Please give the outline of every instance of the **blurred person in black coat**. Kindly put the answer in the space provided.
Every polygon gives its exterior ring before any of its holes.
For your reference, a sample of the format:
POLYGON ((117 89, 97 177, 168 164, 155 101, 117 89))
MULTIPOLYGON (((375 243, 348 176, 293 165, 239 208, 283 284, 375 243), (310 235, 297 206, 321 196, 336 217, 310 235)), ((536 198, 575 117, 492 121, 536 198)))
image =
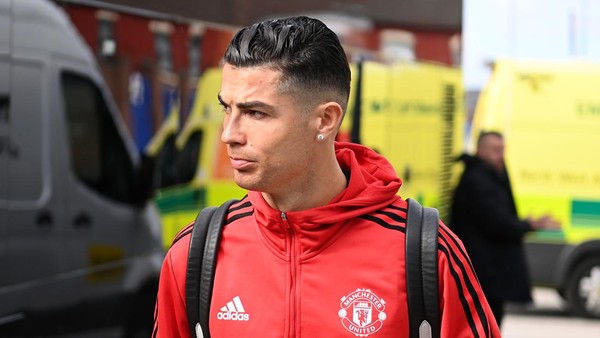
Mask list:
POLYGON ((549 216, 537 218, 518 219, 509 178, 504 163, 504 137, 498 132, 482 132, 478 139, 476 156, 464 154, 458 159, 465 163, 465 169, 454 193, 450 221, 451 227, 463 242, 473 263, 475 270, 499 326, 504 315, 504 306, 506 302, 528 303, 532 301, 530 283, 523 245, 523 237, 527 232, 542 228, 555 229, 561 226, 549 216))

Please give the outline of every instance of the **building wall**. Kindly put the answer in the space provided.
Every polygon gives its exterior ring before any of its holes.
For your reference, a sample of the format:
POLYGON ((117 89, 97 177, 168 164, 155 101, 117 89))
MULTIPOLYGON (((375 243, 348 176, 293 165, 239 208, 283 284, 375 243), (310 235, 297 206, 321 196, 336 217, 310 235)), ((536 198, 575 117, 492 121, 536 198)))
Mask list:
MULTIPOLYGON (((220 65, 225 49, 237 28, 235 27, 138 10, 134 8, 114 7, 96 8, 89 4, 67 2, 60 2, 74 24, 97 57, 108 85, 123 116, 141 151, 163 124, 173 107, 177 108, 181 126, 189 114, 199 73, 191 72, 192 68, 203 70, 220 65), (140 83, 145 84, 147 102, 141 108, 135 101, 133 90, 139 90, 140 83), (159 53, 157 32, 167 32, 168 53, 159 53), (196 45, 191 41, 195 31, 201 31, 201 39, 196 45), (103 44, 107 33, 114 42, 114 46, 103 44), (100 23, 111 21, 112 32, 106 33, 106 27, 100 23), (192 61, 190 52, 192 48, 200 57, 192 61), (138 137, 141 130, 150 136, 138 137)), ((392 30, 403 31, 409 35, 411 57, 420 61, 424 60, 449 65, 453 64, 449 41, 458 31, 450 29, 441 30, 421 29, 415 26, 408 27, 396 26, 391 28, 368 22, 358 29, 341 18, 337 23, 347 27, 341 40, 347 49, 350 60, 356 60, 355 56, 369 55, 374 59, 382 59, 382 32, 392 30)))
POLYGON ((450 41, 453 36, 461 32, 443 32, 421 31, 414 31, 415 39, 416 40, 415 49, 416 56, 418 60, 433 61, 448 65, 453 65, 454 61, 452 56, 452 52, 450 46, 450 41))

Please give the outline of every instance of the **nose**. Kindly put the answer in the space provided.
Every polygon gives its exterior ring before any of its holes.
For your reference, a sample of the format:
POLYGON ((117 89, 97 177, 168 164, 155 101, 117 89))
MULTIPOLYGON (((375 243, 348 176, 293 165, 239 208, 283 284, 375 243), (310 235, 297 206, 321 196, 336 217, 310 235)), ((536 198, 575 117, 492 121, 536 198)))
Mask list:
POLYGON ((241 122, 240 114, 236 114, 234 111, 230 113, 225 115, 223 123, 223 130, 221 136, 221 141, 228 145, 241 144, 245 143, 245 134, 243 133, 243 129, 240 122, 241 122))

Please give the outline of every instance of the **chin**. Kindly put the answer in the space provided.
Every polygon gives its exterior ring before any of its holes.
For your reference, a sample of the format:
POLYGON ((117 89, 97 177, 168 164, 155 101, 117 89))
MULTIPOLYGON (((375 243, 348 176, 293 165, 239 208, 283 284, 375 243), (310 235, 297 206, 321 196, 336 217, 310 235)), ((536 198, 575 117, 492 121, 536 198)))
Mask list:
POLYGON ((235 174, 234 176, 234 180, 237 185, 242 188, 246 190, 258 191, 259 189, 260 184, 254 180, 249 177, 239 177, 244 175, 235 174))

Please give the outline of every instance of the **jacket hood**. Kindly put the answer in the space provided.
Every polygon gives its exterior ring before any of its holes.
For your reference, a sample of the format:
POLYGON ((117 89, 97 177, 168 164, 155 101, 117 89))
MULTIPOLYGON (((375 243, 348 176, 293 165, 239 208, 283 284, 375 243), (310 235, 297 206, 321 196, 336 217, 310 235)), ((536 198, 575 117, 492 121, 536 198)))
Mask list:
MULTIPOLYGON (((367 147, 352 143, 336 142, 335 146, 337 159, 342 169, 350 174, 347 187, 327 205, 307 210, 286 212, 287 219, 292 223, 305 227, 309 227, 344 222, 342 221, 372 212, 390 204, 400 197, 397 194, 401 185, 401 181, 391 164, 382 156, 367 147)), ((265 224, 259 219, 264 217, 263 221, 281 221, 281 212, 270 207, 259 192, 250 191, 248 196, 255 207, 255 216, 260 223, 265 224)))

